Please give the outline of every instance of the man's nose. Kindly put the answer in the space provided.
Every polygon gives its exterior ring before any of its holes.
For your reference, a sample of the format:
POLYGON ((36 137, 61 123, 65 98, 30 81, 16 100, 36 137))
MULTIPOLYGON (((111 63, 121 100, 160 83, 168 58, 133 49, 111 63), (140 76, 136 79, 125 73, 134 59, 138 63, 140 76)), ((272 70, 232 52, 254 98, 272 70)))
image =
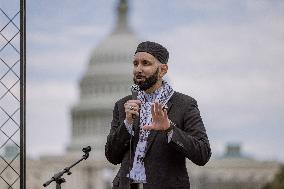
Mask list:
POLYGON ((135 69, 136 72, 142 72, 142 68, 143 69, 141 64, 138 64, 136 68, 135 69))

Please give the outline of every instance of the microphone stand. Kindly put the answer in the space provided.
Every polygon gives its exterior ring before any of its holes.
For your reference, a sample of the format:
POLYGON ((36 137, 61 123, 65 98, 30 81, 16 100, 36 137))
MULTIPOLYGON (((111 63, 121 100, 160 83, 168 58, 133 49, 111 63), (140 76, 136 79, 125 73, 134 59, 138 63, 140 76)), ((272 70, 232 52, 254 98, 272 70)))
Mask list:
POLYGON ((77 161, 70 166, 65 168, 61 171, 57 173, 49 180, 43 184, 44 187, 48 186, 51 182, 55 181, 56 183, 56 189, 61 189, 61 184, 67 181, 63 178, 62 177, 66 172, 68 176, 69 175, 73 174, 71 173, 73 172, 70 172, 70 169, 79 163, 83 160, 86 160, 89 156, 89 152, 91 151, 91 147, 89 146, 84 148, 81 150, 85 153, 80 160, 77 161))

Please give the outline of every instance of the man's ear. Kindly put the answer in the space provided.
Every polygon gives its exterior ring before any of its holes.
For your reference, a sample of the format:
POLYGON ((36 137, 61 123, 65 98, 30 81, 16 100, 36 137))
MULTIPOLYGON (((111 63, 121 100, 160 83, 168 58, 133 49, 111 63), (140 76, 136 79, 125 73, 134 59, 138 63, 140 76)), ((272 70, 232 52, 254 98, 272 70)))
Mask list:
POLYGON ((160 69, 160 77, 162 77, 167 73, 168 69, 168 65, 166 64, 161 64, 160 69))

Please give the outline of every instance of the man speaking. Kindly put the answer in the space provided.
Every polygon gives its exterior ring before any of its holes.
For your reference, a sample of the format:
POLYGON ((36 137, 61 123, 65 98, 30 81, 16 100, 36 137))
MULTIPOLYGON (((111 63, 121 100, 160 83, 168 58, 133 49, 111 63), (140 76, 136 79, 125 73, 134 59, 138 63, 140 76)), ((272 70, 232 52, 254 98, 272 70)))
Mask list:
POLYGON ((134 82, 139 88, 136 95, 129 95, 116 102, 113 111, 113 118, 105 149, 106 158, 113 164, 122 164, 113 182, 113 189, 168 189, 179 188, 190 189, 189 179, 186 167, 186 158, 198 165, 202 166, 207 163, 211 155, 211 151, 205 128, 196 101, 191 97, 173 90, 172 88, 163 78, 167 72, 168 68, 167 64, 169 56, 167 49, 158 43, 146 41, 139 44, 135 53, 133 63, 133 78, 134 82))

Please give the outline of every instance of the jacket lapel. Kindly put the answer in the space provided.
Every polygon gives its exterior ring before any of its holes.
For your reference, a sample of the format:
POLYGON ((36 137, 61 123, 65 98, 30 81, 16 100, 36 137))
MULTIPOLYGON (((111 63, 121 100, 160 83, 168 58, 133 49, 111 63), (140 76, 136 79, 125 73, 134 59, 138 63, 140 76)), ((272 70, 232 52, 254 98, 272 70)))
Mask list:
MULTIPOLYGON (((149 135, 148 138, 147 145, 145 151, 145 157, 152 144, 155 138, 159 131, 153 130, 151 130, 149 135)), ((168 108, 167 112, 169 115, 170 108, 171 110, 172 104, 171 99, 167 102, 166 106, 168 107, 167 110, 168 108)))

